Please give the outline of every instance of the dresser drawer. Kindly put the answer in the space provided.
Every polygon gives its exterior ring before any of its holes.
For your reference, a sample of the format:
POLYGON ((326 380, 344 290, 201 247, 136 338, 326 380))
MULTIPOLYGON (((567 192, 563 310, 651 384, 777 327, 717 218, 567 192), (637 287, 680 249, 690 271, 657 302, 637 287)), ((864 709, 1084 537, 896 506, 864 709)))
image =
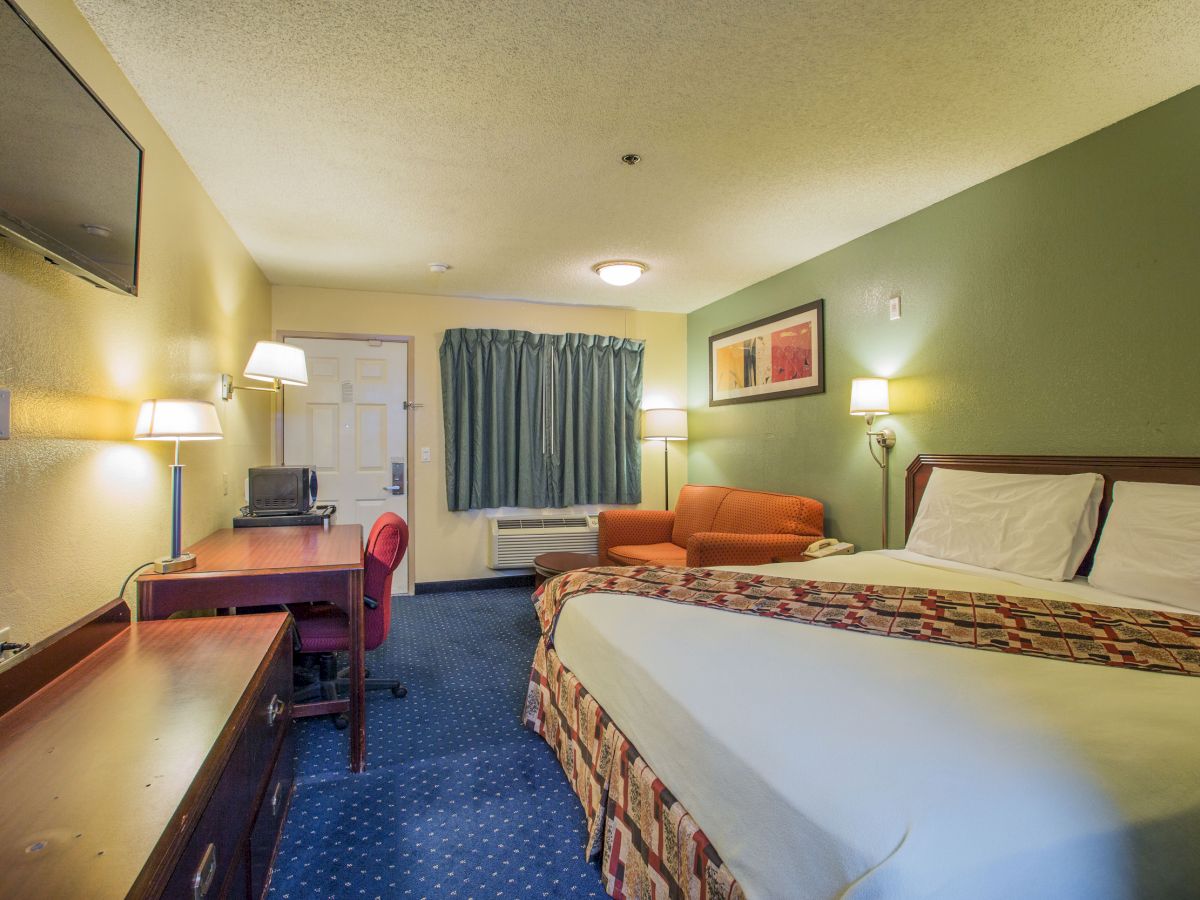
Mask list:
POLYGON ((253 707, 246 728, 246 738, 251 742, 251 764, 255 772, 264 780, 274 760, 280 742, 291 730, 293 682, 291 647, 287 644, 281 646, 279 652, 271 662, 263 687, 253 707))
POLYGON ((264 894, 269 881, 271 867, 275 858, 278 842, 293 793, 295 764, 292 736, 290 730, 282 744, 250 837, 249 850, 250 897, 259 900, 264 894))
POLYGON ((290 730, 291 684, 290 645, 282 640, 267 665, 267 674, 254 700, 243 730, 193 833, 179 858, 163 896, 170 898, 209 898, 246 896, 249 875, 246 844, 259 802, 263 802, 268 770, 277 749, 290 730))

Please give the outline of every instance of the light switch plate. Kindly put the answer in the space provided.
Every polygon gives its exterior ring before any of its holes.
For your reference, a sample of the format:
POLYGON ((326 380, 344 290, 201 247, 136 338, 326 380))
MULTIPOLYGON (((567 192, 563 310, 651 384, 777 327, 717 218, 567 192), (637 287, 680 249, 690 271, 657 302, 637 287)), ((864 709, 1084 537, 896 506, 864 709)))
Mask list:
POLYGON ((901 297, 898 295, 889 299, 889 317, 892 321, 901 318, 901 297))
POLYGON ((427 447, 423 447, 421 450, 421 462, 431 462, 431 448, 427 447))
POLYGON ((11 434, 10 421, 11 395, 11 391, 7 389, 0 389, 0 440, 6 440, 10 438, 11 434))

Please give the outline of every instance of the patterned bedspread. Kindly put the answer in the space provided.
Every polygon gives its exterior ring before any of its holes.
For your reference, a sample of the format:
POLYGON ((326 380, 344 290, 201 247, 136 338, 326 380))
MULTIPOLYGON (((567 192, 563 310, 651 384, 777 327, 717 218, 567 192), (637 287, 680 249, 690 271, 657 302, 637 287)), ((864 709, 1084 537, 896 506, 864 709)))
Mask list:
POLYGON ((868 634, 1099 665, 1192 676, 1200 675, 1200 615, 991 594, 879 585, 794 580, 771 576, 713 570, 663 567, 614 567, 574 571, 548 581, 535 596, 535 605, 548 646, 552 647, 557 616, 569 599, 584 593, 621 593, 868 634))

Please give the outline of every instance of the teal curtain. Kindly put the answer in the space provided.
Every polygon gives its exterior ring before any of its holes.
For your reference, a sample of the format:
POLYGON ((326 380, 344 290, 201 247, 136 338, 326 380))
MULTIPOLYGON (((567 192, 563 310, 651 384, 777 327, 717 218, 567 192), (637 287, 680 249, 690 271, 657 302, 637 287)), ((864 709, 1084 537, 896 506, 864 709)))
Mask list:
POLYGON ((608 336, 577 334, 554 335, 495 329, 449 329, 440 348, 446 456, 447 503, 450 510, 508 507, 557 507, 594 503, 635 503, 641 500, 641 474, 636 422, 642 396, 644 342, 608 336))

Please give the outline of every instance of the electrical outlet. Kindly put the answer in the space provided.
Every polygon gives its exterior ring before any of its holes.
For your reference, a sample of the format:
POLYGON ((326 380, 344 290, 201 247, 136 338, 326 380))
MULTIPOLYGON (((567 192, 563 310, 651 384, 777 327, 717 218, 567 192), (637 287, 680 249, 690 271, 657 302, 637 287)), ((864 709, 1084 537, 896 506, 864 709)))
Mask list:
POLYGON ((421 447, 421 462, 431 462, 431 448, 427 447, 421 447))
POLYGON ((892 320, 896 320, 901 318, 901 297, 898 295, 889 299, 889 318, 892 320))
POLYGON ((7 440, 11 437, 10 421, 11 391, 7 389, 0 389, 0 440, 7 440))

